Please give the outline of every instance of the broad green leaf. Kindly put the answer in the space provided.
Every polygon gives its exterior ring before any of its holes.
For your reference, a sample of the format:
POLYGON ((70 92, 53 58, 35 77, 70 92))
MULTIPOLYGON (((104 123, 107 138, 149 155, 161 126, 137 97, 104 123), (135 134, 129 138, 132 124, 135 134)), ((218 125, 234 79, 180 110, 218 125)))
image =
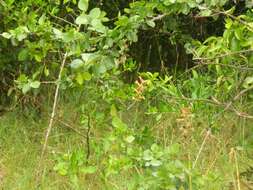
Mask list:
POLYGON ((83 24, 84 25, 90 24, 89 23, 89 16, 85 14, 82 14, 76 18, 75 23, 79 25, 83 24))
POLYGON ((83 79, 87 81, 91 80, 92 77, 90 73, 88 72, 84 72, 82 75, 83 79))
POLYGON ((70 68, 76 69, 82 66, 83 66, 84 62, 80 59, 76 59, 72 61, 70 65, 72 67, 70 68))
POLYGON ((112 122, 113 127, 117 128, 126 129, 127 127, 127 125, 118 117, 113 117, 112 122))
POLYGON ((143 158, 145 161, 149 161, 153 159, 153 156, 151 151, 149 150, 145 150, 143 153, 143 158))
POLYGON ((92 25, 94 30, 98 32, 105 33, 106 32, 106 28, 102 23, 100 19, 94 19, 91 21, 91 25, 92 25))
POLYGON ((45 13, 39 18, 38 23, 40 25, 44 24, 44 23, 46 19, 46 14, 45 13))
POLYGON ((63 41, 67 43, 73 41, 75 38, 75 33, 72 29, 71 31, 69 31, 65 33, 63 33, 62 37, 63 41))
POLYGON ((90 60, 94 55, 93 53, 84 53, 81 55, 84 62, 86 62, 90 60))
POLYGON ((107 57, 103 57, 102 61, 101 59, 101 64, 103 64, 106 68, 108 70, 112 69, 113 67, 114 69, 115 64, 114 60, 112 56, 105 56, 107 57))
POLYGON ((200 16, 208 17, 209 16, 212 14, 212 11, 208 9, 204 9, 206 10, 203 10, 200 12, 200 16))
POLYGON ((81 10, 85 12, 86 11, 87 11, 89 4, 89 0, 79 0, 78 4, 78 8, 81 10))
POLYGON ((25 94, 31 89, 31 87, 29 83, 28 83, 22 86, 22 93, 25 94))
POLYGON ((27 49, 23 48, 19 53, 18 55, 18 59, 19 61, 23 61, 27 59, 29 56, 29 51, 27 49))
POLYGON ((95 73, 95 74, 99 75, 100 74, 104 74, 107 70, 106 66, 104 64, 98 63, 94 65, 93 69, 95 73))
POLYGON ((18 41, 21 41, 25 39, 26 37, 27 39, 27 34, 25 33, 18 33, 16 37, 17 37, 18 41))
POLYGON ((101 12, 99 8, 94 8, 90 11, 89 15, 91 18, 92 19, 98 19, 100 16, 101 12))

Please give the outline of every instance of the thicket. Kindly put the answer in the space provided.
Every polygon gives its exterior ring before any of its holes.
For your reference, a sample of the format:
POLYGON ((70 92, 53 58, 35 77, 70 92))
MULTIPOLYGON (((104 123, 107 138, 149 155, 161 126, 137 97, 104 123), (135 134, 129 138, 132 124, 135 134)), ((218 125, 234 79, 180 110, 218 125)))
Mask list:
POLYGON ((242 1, 216 0, 152 0, 146 1, 104 0, 36 0, 15 1, 11 0, 0 1, 0 111, 8 111, 18 107, 22 110, 37 110, 39 116, 43 111, 43 107, 49 101, 53 109, 42 154, 46 150, 53 122, 57 120, 57 104, 59 95, 63 100, 74 95, 80 125, 85 126, 86 150, 74 152, 59 158, 54 169, 62 175, 70 176, 71 181, 77 189, 79 173, 94 174, 98 168, 96 164, 100 162, 103 172, 102 177, 105 183, 109 180, 110 176, 120 173, 121 169, 138 172, 130 181, 132 189, 223 189, 222 176, 214 172, 202 177, 200 170, 195 169, 198 158, 189 167, 180 156, 186 157, 180 150, 185 144, 172 143, 170 146, 158 138, 151 138, 155 132, 146 125, 142 126, 139 122, 149 121, 151 125, 164 122, 163 117, 174 113, 178 114, 182 129, 180 133, 184 138, 191 133, 189 127, 193 119, 206 118, 206 137, 220 130, 219 122, 226 112, 241 118, 252 120, 253 58, 253 4, 251 0, 242 1), (103 142, 94 142, 90 145, 90 131, 93 126, 105 125, 107 129, 93 129, 93 133, 104 133, 103 142), (96 155, 97 160, 91 160, 89 155, 96 155), (126 116, 127 111, 134 114, 126 116), (138 115, 137 111, 144 113, 138 115))

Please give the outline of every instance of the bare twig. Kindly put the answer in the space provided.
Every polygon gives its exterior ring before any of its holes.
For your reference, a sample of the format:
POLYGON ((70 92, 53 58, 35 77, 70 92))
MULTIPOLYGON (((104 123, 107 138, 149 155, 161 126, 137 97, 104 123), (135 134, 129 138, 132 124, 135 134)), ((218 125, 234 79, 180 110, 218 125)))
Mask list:
POLYGON ((73 23, 69 22, 69 21, 57 16, 56 16, 52 14, 48 14, 52 17, 55 18, 64 22, 72 26, 77 27, 77 25, 73 23))
POLYGON ((154 21, 152 22, 159 20, 160 20, 167 16, 169 14, 160 14, 162 15, 157 15, 157 16, 152 18, 151 21, 154 21))
POLYGON ((55 120, 56 120, 64 126, 70 129, 82 137, 86 139, 86 136, 83 134, 81 132, 71 125, 61 120, 62 119, 55 118, 55 120))
POLYGON ((237 100, 247 92, 251 90, 253 90, 253 86, 250 87, 245 89, 240 92, 235 96, 233 100, 236 101, 237 100))
MULTIPOLYGON (((236 169, 236 176, 234 181, 232 182, 234 182, 234 186, 238 188, 235 189, 240 190, 241 190, 240 175, 238 163, 237 154, 235 149, 233 148, 231 148, 231 150, 229 154, 230 156, 230 160, 231 162, 234 161, 236 169)), ((234 177, 234 174, 233 175, 234 177)))
POLYGON ((205 58, 201 57, 193 58, 193 60, 203 60, 201 61, 206 60, 214 60, 220 58, 228 57, 229 56, 243 54, 253 52, 253 49, 248 49, 246 50, 236 51, 225 53, 226 54, 217 55, 214 57, 209 57, 205 58))
POLYGON ((213 99, 196 99, 185 97, 177 97, 169 96, 170 100, 173 99, 179 100, 183 100, 191 102, 203 102, 217 106, 223 107, 225 108, 224 111, 229 110, 233 112, 238 116, 243 118, 252 119, 253 119, 253 116, 243 112, 239 111, 233 107, 232 108, 232 103, 228 102, 230 103, 223 103, 219 101, 213 97, 211 98, 213 99))
MULTIPOLYGON (((46 152, 49 136, 51 132, 52 129, 55 116, 59 93, 60 83, 58 83, 55 90, 54 100, 52 110, 50 119, 48 127, 46 131, 45 139, 44 142, 42 150, 38 167, 37 174, 38 174, 37 177, 38 177, 37 180, 39 180, 40 175, 40 171, 43 159, 46 152)), ((65 54, 62 61, 60 68, 59 74, 58 77, 59 82, 62 76, 63 69, 65 65, 68 54, 66 52, 65 54)))
POLYGON ((44 84, 56 84, 57 81, 42 81, 39 83, 44 84))
POLYGON ((205 144, 208 137, 210 136, 211 132, 212 131, 208 130, 205 136, 200 148, 197 155, 195 160, 193 164, 193 167, 191 168, 195 168, 196 165, 200 155, 203 149, 205 144))
POLYGON ((86 142, 87 150, 86 161, 87 166, 88 165, 90 154, 90 137, 91 123, 91 118, 89 114, 88 117, 88 129, 86 135, 86 142))

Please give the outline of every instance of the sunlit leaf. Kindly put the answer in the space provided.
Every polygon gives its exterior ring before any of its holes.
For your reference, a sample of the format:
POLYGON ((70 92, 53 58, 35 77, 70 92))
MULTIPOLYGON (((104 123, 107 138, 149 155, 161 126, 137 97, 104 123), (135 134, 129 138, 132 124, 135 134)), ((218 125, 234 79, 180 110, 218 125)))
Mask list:
POLYGON ((89 0, 79 0, 78 4, 78 8, 81 10, 85 12, 86 11, 87 11, 89 4, 89 0))

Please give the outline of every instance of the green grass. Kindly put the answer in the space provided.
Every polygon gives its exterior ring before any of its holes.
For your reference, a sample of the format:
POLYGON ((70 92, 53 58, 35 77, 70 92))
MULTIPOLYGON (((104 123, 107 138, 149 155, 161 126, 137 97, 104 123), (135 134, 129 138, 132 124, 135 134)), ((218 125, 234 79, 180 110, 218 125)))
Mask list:
MULTIPOLYGON (((219 130, 213 133, 203 142, 206 136, 205 129, 207 126, 205 119, 194 118, 177 121, 176 118, 182 118, 177 114, 173 115, 169 114, 158 123, 147 122, 150 128, 155 141, 164 146, 168 146, 172 143, 177 142, 181 144, 183 148, 181 151, 183 156, 181 159, 190 165, 196 161, 196 167, 202 176, 210 177, 214 173, 222 177, 216 180, 215 185, 211 183, 206 185, 212 190, 222 187, 229 190, 239 190, 238 182, 241 190, 252 189, 253 172, 249 168, 253 166, 252 135, 253 123, 236 117, 230 114, 223 116, 217 123, 219 130), (236 177, 238 172, 240 176, 239 181, 236 177), (187 126, 183 130, 182 126, 187 126)), ((42 175, 40 179, 40 185, 36 187, 36 173, 43 143, 45 130, 47 126, 48 120, 45 116, 38 116, 34 119, 21 117, 18 113, 9 113, 0 117, 0 189, 7 190, 21 190, 40 189, 44 190, 73 189, 78 189, 71 182, 69 177, 60 175, 53 170, 56 163, 55 157, 60 154, 71 152, 77 149, 81 149, 86 150, 86 142, 84 138, 72 130, 57 122, 56 123, 51 134, 46 155, 41 169, 42 175)), ((130 189, 131 182, 130 178, 134 175, 140 175, 146 171, 141 168, 135 171, 131 170, 122 171, 117 174, 112 174, 109 180, 104 178, 105 169, 103 164, 106 160, 106 156, 121 154, 121 152, 109 152, 105 155, 98 155, 105 137, 100 127, 92 130, 91 149, 92 147, 90 160, 93 165, 97 165, 98 169, 95 174, 85 175, 80 175, 78 178, 79 189, 98 189, 130 189)), ((61 113, 67 123, 77 127, 78 122, 74 119, 75 115, 66 114, 66 109, 61 113)), ((134 125, 140 125, 145 119, 140 118, 134 125)), ((77 128, 80 132, 86 132, 81 128, 77 128)), ((116 147, 113 151, 117 151, 116 147)))

